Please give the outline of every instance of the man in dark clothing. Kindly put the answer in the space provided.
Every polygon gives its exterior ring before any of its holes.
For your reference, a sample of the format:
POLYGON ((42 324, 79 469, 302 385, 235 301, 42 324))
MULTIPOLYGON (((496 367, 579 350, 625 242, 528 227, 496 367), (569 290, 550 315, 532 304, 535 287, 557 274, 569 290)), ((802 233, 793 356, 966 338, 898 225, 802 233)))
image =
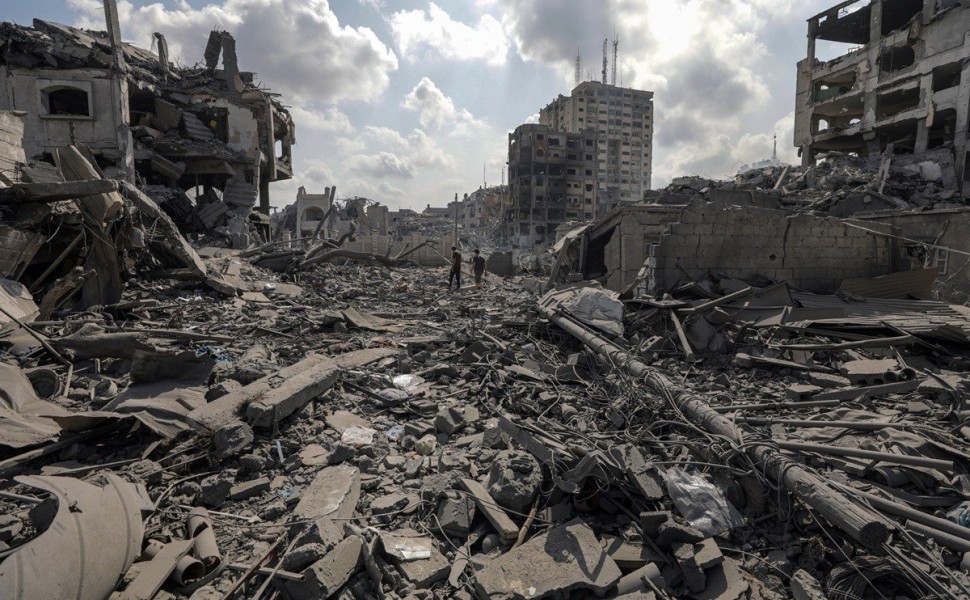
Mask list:
POLYGON ((482 280, 483 276, 486 272, 486 259, 480 255, 480 250, 475 248, 472 260, 472 266, 477 290, 482 288, 482 280))
POLYGON ((461 268, 462 256, 457 247, 453 246, 452 251, 451 269, 449 275, 449 288, 450 290, 453 279, 456 283, 456 289, 460 290, 461 284, 461 268))

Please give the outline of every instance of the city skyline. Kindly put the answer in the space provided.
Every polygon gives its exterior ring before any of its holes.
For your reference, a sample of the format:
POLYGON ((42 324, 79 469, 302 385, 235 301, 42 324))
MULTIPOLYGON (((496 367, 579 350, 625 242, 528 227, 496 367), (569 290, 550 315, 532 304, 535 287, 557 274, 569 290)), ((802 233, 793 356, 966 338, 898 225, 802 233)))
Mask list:
MULTIPOLYGON (((822 2, 711 2, 663 3, 644 1, 580 3, 582 9, 563 11, 551 0, 512 3, 505 0, 478 0, 474 3, 361 0, 297 2, 290 0, 182 0, 151 3, 123 0, 119 5, 124 40, 149 49, 154 30, 168 38, 172 58, 188 65, 201 61, 204 40, 211 29, 220 27, 239 37, 240 69, 254 71, 263 85, 281 93, 293 112, 297 134, 294 180, 271 185, 274 206, 291 203, 300 184, 315 193, 336 184, 339 196, 365 195, 395 208, 445 204, 452 198, 480 187, 484 175, 490 185, 501 183, 509 132, 522 123, 537 121, 540 108, 573 88, 577 49, 583 57, 583 74, 600 79, 603 38, 619 38, 618 84, 655 92, 656 113, 653 187, 661 187, 680 174, 726 177, 739 165, 770 157, 772 136, 778 135, 780 159, 794 161, 792 142, 795 63, 804 53, 805 19, 827 6, 822 2)), ((104 30, 102 3, 91 0, 45 0, 8 9, 5 19, 28 24, 33 17, 104 30)))

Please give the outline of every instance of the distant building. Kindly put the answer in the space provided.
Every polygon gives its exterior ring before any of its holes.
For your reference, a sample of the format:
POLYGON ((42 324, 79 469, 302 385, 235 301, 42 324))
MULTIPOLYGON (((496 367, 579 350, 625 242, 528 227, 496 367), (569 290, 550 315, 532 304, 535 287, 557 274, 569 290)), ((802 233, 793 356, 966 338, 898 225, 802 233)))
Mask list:
POLYGON ((549 126, 540 124, 524 124, 509 135, 509 182, 510 204, 505 216, 506 229, 514 243, 526 247, 555 240, 555 229, 563 222, 577 220, 592 220, 596 214, 596 188, 597 182, 596 135, 588 129, 579 134, 558 131, 549 126))
MULTIPOLYGON (((334 200, 335 188, 327 187, 323 194, 308 194, 302 185, 298 190, 296 204, 296 237, 299 238, 313 235, 317 228, 330 210, 334 200)), ((320 227, 325 236, 328 232, 329 226, 325 224, 320 227)))
POLYGON ((466 232, 481 232, 500 223, 504 206, 508 195, 508 187, 504 185, 480 188, 469 194, 465 194, 464 198, 459 202, 459 223, 466 232))
POLYGON ((598 217, 623 203, 634 203, 641 200, 645 191, 650 189, 652 172, 653 92, 620 87, 594 81, 587 81, 576 86, 568 97, 561 95, 540 111, 540 123, 571 134, 590 130, 595 137, 598 217))

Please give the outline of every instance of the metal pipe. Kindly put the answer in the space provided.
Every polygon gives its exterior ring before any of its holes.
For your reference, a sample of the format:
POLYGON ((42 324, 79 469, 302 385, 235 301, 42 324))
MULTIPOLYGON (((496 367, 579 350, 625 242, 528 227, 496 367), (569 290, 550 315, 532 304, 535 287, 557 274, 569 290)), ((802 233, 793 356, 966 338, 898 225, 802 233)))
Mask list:
POLYGON ((906 465, 934 469, 945 472, 952 472, 954 466, 952 461, 900 454, 821 444, 785 441, 774 441, 779 448, 806 453, 815 453, 838 456, 861 458, 892 464, 906 465))
POLYGON ((869 549, 879 548, 889 540, 889 528, 882 517, 856 504, 844 494, 833 489, 827 480, 779 452, 771 440, 755 437, 750 434, 742 435, 732 422, 712 409, 707 403, 678 389, 666 376, 651 368, 628 353, 585 327, 571 321, 540 300, 539 309, 545 317, 609 362, 620 367, 633 376, 640 378, 649 387, 667 398, 693 422, 705 430, 728 439, 733 444, 742 448, 761 471, 820 514, 829 522, 869 549))

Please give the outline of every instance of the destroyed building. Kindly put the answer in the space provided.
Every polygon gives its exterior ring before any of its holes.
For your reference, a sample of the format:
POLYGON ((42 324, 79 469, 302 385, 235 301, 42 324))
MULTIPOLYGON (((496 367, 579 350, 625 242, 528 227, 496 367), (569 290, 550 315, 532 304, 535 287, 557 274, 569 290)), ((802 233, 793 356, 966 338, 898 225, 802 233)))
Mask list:
POLYGON ((596 137, 592 132, 570 133, 558 131, 546 125, 526 124, 518 127, 510 134, 508 141, 510 205, 504 219, 507 236, 518 245, 529 247, 555 240, 555 230, 562 222, 592 219, 596 213, 597 159, 596 137))
POLYGON ((182 226, 200 231, 218 228, 237 247, 247 247, 253 232, 260 232, 267 223, 252 210, 256 205, 264 216, 270 213, 269 183, 293 177, 291 149, 295 141, 294 122, 275 94, 256 84, 254 74, 239 70, 233 36, 213 30, 205 47, 205 65, 179 68, 169 62, 164 34, 155 33, 156 54, 121 41, 116 11, 108 10, 108 32, 88 31, 35 19, 31 28, 9 23, 0 23, 0 109, 25 112, 25 152, 28 160, 50 160, 56 148, 73 145, 83 148, 109 176, 119 175, 130 183, 153 184, 147 189, 182 226))
POLYGON ((798 63, 794 143, 799 149, 804 165, 811 165, 819 154, 832 150, 855 153, 861 156, 879 156, 889 146, 896 155, 911 155, 900 160, 919 161, 921 156, 929 156, 954 173, 961 189, 970 173, 967 169, 968 114, 970 107, 970 43, 965 33, 970 29, 970 6, 958 0, 846 0, 809 19, 807 57, 798 63), (816 48, 833 43, 846 50, 845 54, 824 62, 816 59, 816 48))
POLYGON ((596 217, 602 216, 619 205, 638 202, 651 187, 652 171, 653 109, 653 92, 617 86, 614 73, 613 83, 586 81, 579 83, 568 96, 561 95, 539 112, 539 123, 550 126, 558 131, 577 133, 587 130, 594 132, 596 149, 596 217))

